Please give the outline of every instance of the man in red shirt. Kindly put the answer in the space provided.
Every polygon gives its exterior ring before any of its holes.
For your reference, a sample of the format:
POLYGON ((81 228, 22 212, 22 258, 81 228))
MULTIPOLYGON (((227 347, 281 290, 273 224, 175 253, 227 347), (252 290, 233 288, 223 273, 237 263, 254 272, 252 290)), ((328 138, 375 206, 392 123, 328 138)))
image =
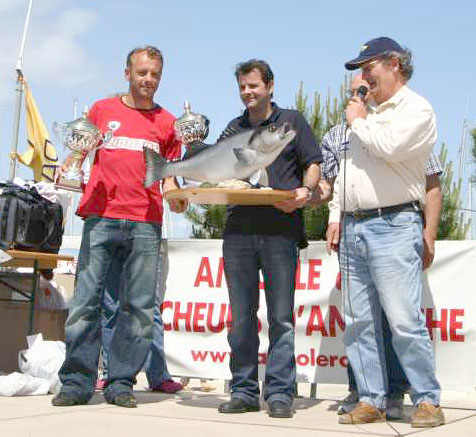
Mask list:
MULTIPOLYGON (((150 46, 133 50, 128 54, 125 77, 129 84, 129 92, 121 96, 95 102, 89 113, 89 119, 103 132, 113 133, 97 150, 89 180, 76 213, 84 218, 83 235, 78 261, 74 300, 66 324, 66 359, 58 374, 64 386, 52 402, 54 406, 69 406, 87 403, 93 394, 97 375, 100 340, 100 324, 101 304, 107 273, 113 263, 117 263, 122 273, 120 281, 120 310, 109 349, 108 384, 104 393, 107 402, 125 407, 136 407, 137 403, 132 390, 134 378, 144 364, 152 339, 153 317, 162 221, 162 196, 157 183, 147 189, 142 185, 145 174, 144 147, 150 147, 169 159, 180 158, 180 142, 176 140, 173 127, 175 118, 153 100, 161 78, 163 63, 162 53, 156 48, 150 46)), ((186 209, 186 202, 174 201, 169 203, 171 211, 182 212, 186 209)), ((174 178, 165 178, 163 182, 163 192, 178 187, 174 178)), ((59 173, 63 173, 71 162, 69 155, 59 173)))

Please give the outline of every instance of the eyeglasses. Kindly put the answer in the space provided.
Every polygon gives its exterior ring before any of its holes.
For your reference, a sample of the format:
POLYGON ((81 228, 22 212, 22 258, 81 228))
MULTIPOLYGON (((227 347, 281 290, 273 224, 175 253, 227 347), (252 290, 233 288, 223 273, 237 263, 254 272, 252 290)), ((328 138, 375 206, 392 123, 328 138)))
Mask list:
POLYGON ((380 60, 380 58, 376 58, 365 64, 361 67, 362 73, 369 73, 375 66, 380 60))

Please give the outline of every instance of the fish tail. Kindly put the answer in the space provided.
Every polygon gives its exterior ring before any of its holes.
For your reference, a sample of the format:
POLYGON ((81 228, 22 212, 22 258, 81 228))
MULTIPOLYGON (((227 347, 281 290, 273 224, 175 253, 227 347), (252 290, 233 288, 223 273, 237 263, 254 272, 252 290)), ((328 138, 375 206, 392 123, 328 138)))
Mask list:
POLYGON ((144 146, 144 151, 146 166, 146 172, 144 180, 144 187, 147 188, 151 186, 155 181, 162 179, 167 176, 166 171, 167 160, 161 156, 161 155, 150 148, 144 146))

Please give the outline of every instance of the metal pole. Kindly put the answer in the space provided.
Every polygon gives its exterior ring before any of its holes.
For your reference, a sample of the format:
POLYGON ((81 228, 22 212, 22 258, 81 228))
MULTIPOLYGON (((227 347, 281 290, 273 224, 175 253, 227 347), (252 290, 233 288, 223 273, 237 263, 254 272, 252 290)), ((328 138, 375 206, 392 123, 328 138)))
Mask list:
MULTIPOLYGON (((458 153, 459 157, 458 170, 458 179, 464 179, 466 154, 466 146, 467 128, 468 128, 466 116, 463 118, 463 122, 462 131, 460 145, 458 153)), ((463 187, 464 185, 464 180, 463 182, 463 187)))
POLYGON ((11 181, 15 177, 16 169, 16 156, 18 144, 19 126, 23 86, 23 82, 22 61, 28 26, 29 24, 33 0, 29 0, 27 12, 19 55, 16 66, 17 80, 17 85, 16 89, 17 93, 14 117, 12 140, 10 158, 10 172, 9 177, 11 181))
POLYGON ((22 61, 24 49, 26 38, 28 26, 29 24, 32 7, 33 0, 29 0, 29 3, 27 11, 22 39, 22 40, 20 48, 19 57, 17 63, 16 70, 18 71, 22 69, 22 61))
POLYGON ((21 108, 23 85, 23 77, 22 72, 17 70, 17 82, 16 93, 17 91, 16 99, 16 103, 15 107, 13 129, 11 149, 10 158, 10 168, 9 179, 12 180, 14 179, 16 171, 16 156, 18 144, 19 127, 21 108))

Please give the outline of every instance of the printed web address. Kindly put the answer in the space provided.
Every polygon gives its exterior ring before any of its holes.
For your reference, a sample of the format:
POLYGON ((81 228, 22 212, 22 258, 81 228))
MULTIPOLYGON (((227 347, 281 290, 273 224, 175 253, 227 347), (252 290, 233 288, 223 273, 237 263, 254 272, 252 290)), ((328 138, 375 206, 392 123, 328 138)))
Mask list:
MULTIPOLYGON (((301 353, 296 356, 296 362, 298 366, 306 366, 331 367, 347 367, 347 357, 344 355, 336 355, 318 354, 315 349, 311 348, 308 353, 301 353)), ((231 352, 223 351, 191 350, 192 359, 196 362, 203 362, 224 363, 228 358, 231 352)), ((266 364, 267 358, 267 353, 258 353, 258 363, 264 365, 266 364)))

